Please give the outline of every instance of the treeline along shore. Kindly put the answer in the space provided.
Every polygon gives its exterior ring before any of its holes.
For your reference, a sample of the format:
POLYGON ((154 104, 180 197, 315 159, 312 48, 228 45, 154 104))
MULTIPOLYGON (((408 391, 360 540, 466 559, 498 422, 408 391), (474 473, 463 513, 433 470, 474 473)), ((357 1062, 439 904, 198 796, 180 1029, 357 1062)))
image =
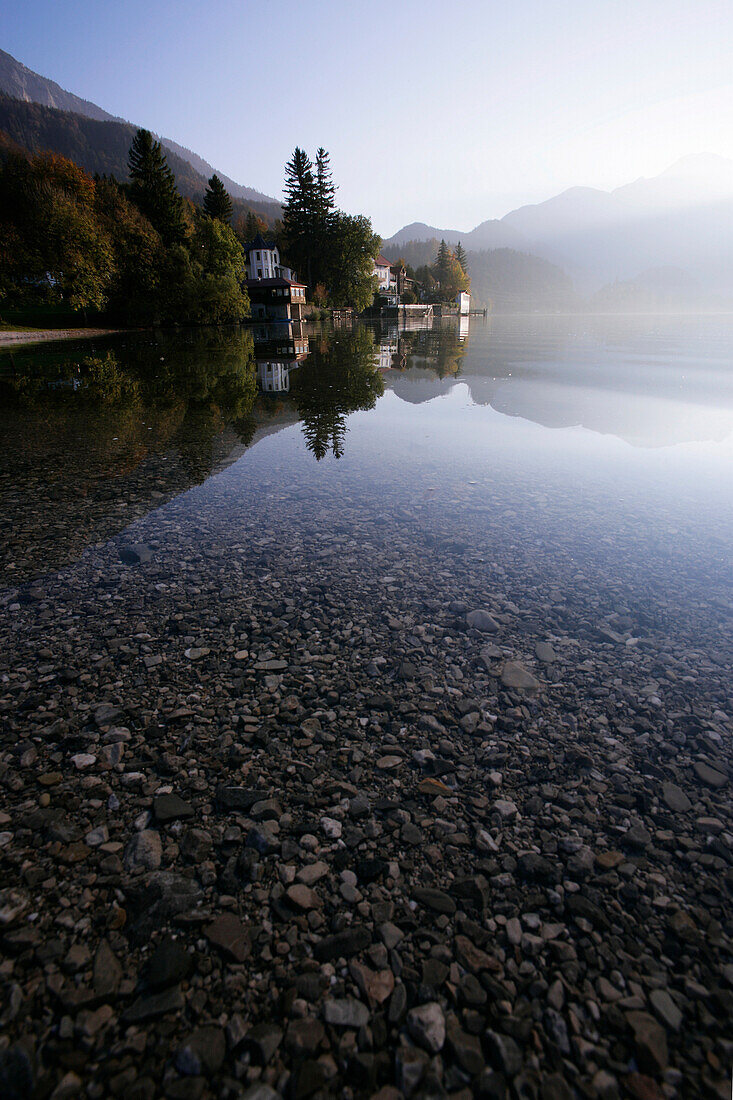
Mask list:
POLYGON ((96 325, 213 324, 243 321, 249 316, 246 244, 263 232, 275 239, 282 255, 299 265, 301 276, 317 289, 319 302, 362 310, 372 300, 373 261, 382 243, 367 218, 337 211, 327 152, 320 148, 315 168, 299 148, 286 168, 286 200, 282 220, 268 224, 254 209, 242 215, 216 174, 211 177, 201 205, 180 194, 160 142, 143 129, 137 131, 129 151, 128 181, 91 174, 64 156, 48 152, 29 154, 0 133, 0 324, 64 327, 78 323, 96 325))

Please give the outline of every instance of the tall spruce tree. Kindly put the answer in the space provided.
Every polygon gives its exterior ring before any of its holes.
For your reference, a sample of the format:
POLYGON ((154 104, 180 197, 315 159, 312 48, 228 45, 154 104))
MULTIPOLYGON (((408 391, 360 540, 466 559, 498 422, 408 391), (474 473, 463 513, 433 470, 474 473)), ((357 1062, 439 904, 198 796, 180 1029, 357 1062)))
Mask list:
POLYGON ((467 256, 465 251, 462 246, 460 241, 456 244, 455 254, 455 258, 466 276, 469 274, 467 256))
POLYGON ((219 220, 226 224, 230 222, 233 211, 231 199, 222 182, 215 173, 208 181, 208 186, 204 196, 203 209, 206 215, 219 220))
POLYGON ((314 208, 313 213, 313 238, 311 244, 311 269, 314 284, 328 278, 329 253, 337 218, 335 206, 336 187, 333 183, 330 162, 330 154, 321 146, 317 151, 315 165, 314 208))
POLYGON ((301 275, 307 272, 307 280, 311 285, 311 257, 313 245, 314 215, 316 204, 316 181, 314 177, 312 162, 304 150, 296 147, 292 157, 285 167, 286 175, 284 190, 286 200, 283 210, 283 217, 288 256, 301 275))
POLYGON ((131 182, 129 192, 131 199, 159 233, 164 242, 168 245, 182 241, 185 235, 182 200, 177 190, 174 176, 163 153, 160 141, 154 141, 151 132, 138 128, 130 148, 128 165, 131 182))
POLYGON ((435 276, 442 289, 448 282, 450 277, 452 254, 444 239, 442 239, 439 246, 434 267, 435 267, 435 276))
POLYGON ((315 209, 317 217, 327 223, 332 219, 335 209, 335 201, 336 187, 333 183, 330 162, 330 154, 321 146, 317 151, 315 166, 316 170, 315 185, 315 209))

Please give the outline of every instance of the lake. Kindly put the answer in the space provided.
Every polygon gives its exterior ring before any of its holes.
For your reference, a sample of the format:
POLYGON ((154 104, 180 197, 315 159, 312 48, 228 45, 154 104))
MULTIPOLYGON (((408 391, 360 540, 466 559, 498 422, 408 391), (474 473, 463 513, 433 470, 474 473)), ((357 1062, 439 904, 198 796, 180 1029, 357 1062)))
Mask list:
POLYGON ((130 988, 113 994, 102 1059, 131 1022, 170 1015, 155 1055, 138 1072, 157 1082, 169 1053, 175 1074, 284 1087, 291 1074, 305 1096, 348 1073, 356 1096, 389 1084, 495 1096, 489 1076, 557 1090, 609 1077, 639 1096, 643 1075, 664 1083, 670 1097, 725 1088, 733 844, 730 815, 733 637, 733 317, 518 316, 284 328, 262 327, 137 334, 0 353, 0 501, 5 524, 0 556, 2 742, 7 811, 0 820, 5 878, 34 906, 35 951, 18 974, 21 986, 56 972, 60 989, 37 993, 51 1019, 74 1011, 62 991, 94 979, 60 964, 74 944, 109 940, 130 988), (154 950, 173 933, 200 969, 160 1008, 143 980, 154 950), (213 1067, 174 1054, 194 1027, 228 1034, 213 1067), (250 1024, 276 1019, 289 1038, 269 1052, 230 1036, 235 1015, 250 1024), (302 1019, 327 1021, 307 1034, 302 1019))

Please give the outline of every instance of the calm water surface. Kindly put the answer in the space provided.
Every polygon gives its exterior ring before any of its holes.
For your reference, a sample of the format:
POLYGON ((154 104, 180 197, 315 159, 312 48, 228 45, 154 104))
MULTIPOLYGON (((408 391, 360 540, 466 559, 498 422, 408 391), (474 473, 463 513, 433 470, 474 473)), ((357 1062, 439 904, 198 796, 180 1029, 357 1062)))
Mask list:
POLYGON ((585 613, 592 614, 588 592, 612 585, 620 607, 650 594, 679 620, 707 606, 711 637, 729 626, 733 601, 731 478, 733 470, 733 318, 523 318, 439 320, 408 331, 390 324, 304 332, 263 329, 129 336, 98 342, 18 350, 0 355, 0 504, 5 522, 0 563, 3 587, 13 587, 69 565, 111 538, 142 541, 164 533, 172 515, 197 537, 197 517, 207 516, 226 542, 244 511, 260 517, 262 530, 277 529, 280 553, 305 534, 340 538, 340 552, 378 571, 373 549, 364 547, 364 524, 410 523, 416 527, 415 553, 442 546, 448 576, 455 563, 486 572, 487 582, 520 590, 524 574, 546 579, 548 598, 565 597, 581 579, 585 613))

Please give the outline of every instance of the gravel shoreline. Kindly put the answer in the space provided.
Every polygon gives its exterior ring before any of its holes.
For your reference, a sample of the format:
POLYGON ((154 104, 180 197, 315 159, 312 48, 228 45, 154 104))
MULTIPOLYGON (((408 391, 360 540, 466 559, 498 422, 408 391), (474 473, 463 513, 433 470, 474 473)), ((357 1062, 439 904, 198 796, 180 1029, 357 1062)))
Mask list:
POLYGON ((116 334, 123 330, 115 329, 56 329, 28 331, 16 330, 0 330, 0 348, 63 340, 76 340, 116 334))
POLYGON ((126 1100, 305 1097, 599 1098, 729 1096, 732 1019, 730 754, 731 605, 694 596, 682 624, 672 615, 676 560, 659 562, 665 589, 631 591, 612 555, 596 567, 580 565, 570 533, 547 532, 549 550, 518 551, 514 532, 455 536, 448 518, 385 496, 370 512, 357 496, 289 497, 275 473, 256 501, 238 494, 234 474, 180 498, 62 571, 0 593, 4 629, 0 659, 0 1006, 0 1096, 19 1097, 125 1096, 126 1100))

